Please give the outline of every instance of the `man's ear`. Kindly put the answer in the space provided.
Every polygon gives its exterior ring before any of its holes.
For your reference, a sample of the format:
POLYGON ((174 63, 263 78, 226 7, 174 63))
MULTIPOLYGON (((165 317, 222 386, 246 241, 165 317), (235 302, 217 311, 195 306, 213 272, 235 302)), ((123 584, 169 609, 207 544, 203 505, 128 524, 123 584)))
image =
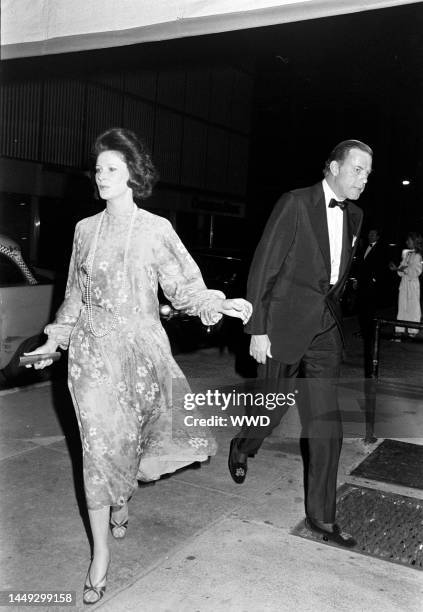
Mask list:
POLYGON ((339 173, 339 162, 335 160, 332 160, 329 167, 331 172, 333 176, 337 176, 339 173))

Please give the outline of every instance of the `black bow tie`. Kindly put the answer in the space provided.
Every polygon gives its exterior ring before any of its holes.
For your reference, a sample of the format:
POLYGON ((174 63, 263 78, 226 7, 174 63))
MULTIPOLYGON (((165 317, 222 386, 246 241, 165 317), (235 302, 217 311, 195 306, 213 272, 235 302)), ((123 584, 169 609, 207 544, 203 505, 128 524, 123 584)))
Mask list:
POLYGON ((332 198, 329 203, 329 208, 333 208, 337 206, 342 210, 344 210, 347 206, 347 201, 338 201, 332 198))

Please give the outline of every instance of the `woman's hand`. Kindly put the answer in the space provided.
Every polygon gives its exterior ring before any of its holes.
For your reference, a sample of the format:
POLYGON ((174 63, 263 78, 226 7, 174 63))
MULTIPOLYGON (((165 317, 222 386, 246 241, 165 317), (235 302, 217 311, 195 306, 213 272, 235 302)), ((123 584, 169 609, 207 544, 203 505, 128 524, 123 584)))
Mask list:
MULTIPOLYGON (((47 341, 47 342, 39 347, 33 351, 24 353, 24 355, 33 355, 40 354, 51 353, 56 351, 58 345, 50 340, 47 341)), ((28 368, 34 367, 34 369, 42 369, 51 365, 52 365, 53 361, 52 359, 44 359, 37 362, 33 364, 28 364, 24 367, 28 368)))
POLYGON ((242 298, 234 298, 232 299, 224 299, 221 304, 218 310, 223 314, 229 316, 242 319, 244 325, 247 323, 251 316, 252 312, 252 307, 251 303, 246 300, 242 298))

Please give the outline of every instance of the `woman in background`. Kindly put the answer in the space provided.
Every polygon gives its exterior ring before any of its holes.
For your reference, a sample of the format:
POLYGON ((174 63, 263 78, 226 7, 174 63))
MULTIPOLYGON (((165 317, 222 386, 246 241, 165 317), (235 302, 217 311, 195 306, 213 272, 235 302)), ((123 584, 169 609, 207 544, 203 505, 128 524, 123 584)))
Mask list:
MULTIPOLYGON (((422 236, 414 231, 408 234, 406 242, 407 248, 403 250, 401 264, 397 267, 393 264, 390 265, 390 269, 397 272, 401 279, 399 289, 398 310, 397 319, 407 321, 420 322, 421 318, 420 291, 420 286, 419 277, 422 272, 422 261, 423 243, 422 236)), ((409 337, 414 338, 420 330, 412 328, 408 328, 407 333, 404 327, 395 327, 396 340, 400 341, 400 336, 408 334, 409 337)))
MULTIPOLYGON (((144 144, 130 131, 115 127, 100 135, 93 146, 96 163, 95 178, 100 197, 107 201, 104 212, 80 221, 76 227, 65 298, 54 322, 46 327, 47 342, 32 353, 46 353, 69 347, 69 385, 79 425, 83 449, 84 484, 94 545, 83 596, 84 604, 98 603, 105 591, 110 555, 108 540, 109 522, 114 537, 121 539, 126 535, 128 523, 128 502, 137 487, 137 480, 152 480, 196 461, 204 461, 216 452, 216 443, 205 428, 184 426, 183 396, 191 389, 172 356, 168 339, 160 321, 157 293, 158 283, 175 308, 200 317, 206 325, 215 324, 224 314, 242 319, 245 325, 251 314, 251 305, 243 299, 225 299, 223 292, 207 289, 197 266, 167 220, 137 207, 134 200, 148 198, 156 178, 156 172, 144 144)), ((43 359, 33 367, 40 368, 50 365, 51 360, 43 359)))

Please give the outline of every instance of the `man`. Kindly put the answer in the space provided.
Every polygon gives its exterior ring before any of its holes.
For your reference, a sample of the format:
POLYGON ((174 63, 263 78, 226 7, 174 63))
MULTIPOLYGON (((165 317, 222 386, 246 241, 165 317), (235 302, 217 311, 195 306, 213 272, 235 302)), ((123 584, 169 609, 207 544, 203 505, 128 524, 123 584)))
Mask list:
MULTIPOLYGON (((361 141, 347 140, 337 145, 331 153, 324 169, 324 180, 316 185, 284 194, 275 206, 256 251, 250 271, 247 294, 255 309, 245 331, 251 334, 250 353, 260 365, 259 374, 268 390, 272 384, 279 390, 282 384, 290 384, 299 375, 317 384, 309 393, 309 399, 304 404, 307 388, 303 395, 303 412, 307 413, 307 422, 303 424, 303 436, 306 444, 305 475, 306 526, 319 536, 345 546, 355 546, 355 539, 341 532, 335 521, 337 472, 342 440, 342 425, 335 392, 328 383, 321 385, 321 380, 338 379, 342 352, 341 311, 339 301, 348 273, 362 221, 362 211, 350 200, 358 200, 365 187, 372 165, 372 150, 361 141)), ((234 482, 243 483, 247 472, 247 457, 255 454, 264 439, 279 422, 282 414, 273 410, 269 427, 243 428, 230 444, 229 469, 234 482)), ((301 397, 297 400, 301 410, 301 397)))
POLYGON ((365 375, 370 377, 371 371, 372 344, 374 333, 374 325, 373 320, 376 315, 378 307, 382 305, 386 296, 387 286, 390 281, 389 277, 388 258, 387 250, 380 238, 380 231, 375 228, 368 231, 368 243, 363 252, 357 257, 359 268, 358 275, 357 298, 358 317, 359 321, 361 335, 363 339, 365 362, 365 375))

